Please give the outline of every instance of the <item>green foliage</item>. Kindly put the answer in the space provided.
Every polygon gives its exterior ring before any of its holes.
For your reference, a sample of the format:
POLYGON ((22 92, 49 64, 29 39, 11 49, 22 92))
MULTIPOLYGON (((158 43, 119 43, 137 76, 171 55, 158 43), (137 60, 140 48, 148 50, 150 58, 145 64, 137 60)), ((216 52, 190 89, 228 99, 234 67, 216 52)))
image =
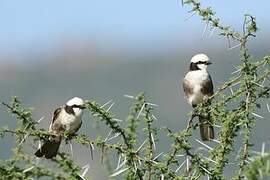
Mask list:
MULTIPOLYGON (((185 129, 174 132, 168 128, 159 128, 155 126, 155 117, 152 113, 156 105, 147 101, 145 95, 141 93, 135 97, 129 96, 133 103, 124 124, 119 122, 112 113, 95 101, 86 100, 86 107, 92 117, 103 123, 110 129, 113 135, 106 138, 98 136, 94 139, 90 139, 83 134, 73 136, 73 140, 92 151, 96 147, 100 149, 102 162, 105 157, 110 160, 111 154, 119 154, 119 163, 112 161, 116 168, 110 171, 112 177, 120 176, 129 179, 197 179, 207 176, 211 179, 224 179, 224 168, 229 165, 229 157, 234 150, 236 138, 241 138, 242 142, 238 156, 238 167, 233 177, 235 179, 256 179, 260 176, 269 176, 269 155, 265 153, 255 157, 251 157, 250 150, 251 145, 250 136, 255 123, 255 119, 252 113, 260 106, 264 99, 269 99, 270 88, 264 84, 265 80, 269 80, 270 72, 269 68, 270 62, 270 55, 257 61, 252 57, 247 48, 247 43, 250 38, 255 36, 257 29, 255 17, 245 14, 242 31, 236 31, 229 26, 222 25, 219 18, 215 17, 214 11, 209 7, 203 8, 200 2, 192 0, 187 0, 182 3, 191 6, 190 13, 197 13, 208 26, 219 31, 219 35, 228 38, 230 50, 240 46, 239 71, 218 88, 214 95, 195 108, 185 129), (208 153, 202 152, 194 147, 190 137, 200 124, 193 119, 198 115, 210 111, 212 124, 221 126, 213 147, 199 141, 204 149, 208 149, 208 153), (157 148, 159 134, 167 133, 168 140, 172 141, 171 147, 162 153, 157 148), (140 142, 137 133, 141 133, 146 141, 140 142), (226 92, 237 85, 233 93, 226 92), (231 47, 231 40, 238 45, 231 47), (179 159, 179 156, 186 159, 179 159), (110 140, 114 138, 114 143, 110 140)), ((13 155, 10 159, 1 161, 0 166, 1 179, 27 179, 45 177, 49 177, 53 179, 83 179, 85 175, 80 167, 66 154, 59 152, 58 156, 52 160, 52 164, 57 165, 58 169, 52 169, 48 166, 42 166, 41 163, 37 163, 35 158, 23 145, 26 139, 30 141, 45 140, 55 135, 37 127, 38 122, 32 117, 32 108, 23 108, 20 101, 15 96, 9 104, 3 103, 10 114, 14 115, 18 123, 15 129, 4 127, 0 129, 0 134, 4 139, 7 134, 12 134, 16 138, 18 146, 14 148, 13 155)), ((65 138, 69 139, 68 134, 62 134, 65 138)))

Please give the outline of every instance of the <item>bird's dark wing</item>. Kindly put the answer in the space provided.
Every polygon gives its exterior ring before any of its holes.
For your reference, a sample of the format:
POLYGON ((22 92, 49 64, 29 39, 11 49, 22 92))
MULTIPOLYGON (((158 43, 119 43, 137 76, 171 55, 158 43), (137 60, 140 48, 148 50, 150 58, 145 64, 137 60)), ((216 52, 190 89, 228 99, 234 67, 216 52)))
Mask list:
POLYGON ((213 84, 210 74, 208 77, 208 80, 203 83, 202 86, 201 92, 206 95, 208 96, 212 96, 214 93, 213 88, 213 84))
POLYGON ((65 126, 63 125, 62 125, 60 117, 60 115, 63 109, 63 107, 58 107, 60 108, 57 108, 54 112, 51 125, 50 128, 53 132, 57 133, 59 132, 63 132, 65 130, 65 126))
POLYGON ((57 118, 58 118, 61 111, 62 107, 60 107, 56 109, 53 114, 52 123, 54 123, 57 118))
POLYGON ((183 89, 185 94, 187 98, 193 93, 193 89, 191 85, 190 87, 190 83, 185 79, 183 81, 183 89))

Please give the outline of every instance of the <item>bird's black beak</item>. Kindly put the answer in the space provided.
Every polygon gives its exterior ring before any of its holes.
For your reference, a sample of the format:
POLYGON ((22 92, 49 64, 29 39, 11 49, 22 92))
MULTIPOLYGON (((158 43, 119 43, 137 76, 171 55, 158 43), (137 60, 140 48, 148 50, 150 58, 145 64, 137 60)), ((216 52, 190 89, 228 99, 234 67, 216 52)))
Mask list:
POLYGON ((209 61, 205 64, 207 65, 211 65, 212 63, 213 62, 209 61))
POLYGON ((87 106, 84 105, 80 106, 80 109, 86 109, 86 107, 87 106))

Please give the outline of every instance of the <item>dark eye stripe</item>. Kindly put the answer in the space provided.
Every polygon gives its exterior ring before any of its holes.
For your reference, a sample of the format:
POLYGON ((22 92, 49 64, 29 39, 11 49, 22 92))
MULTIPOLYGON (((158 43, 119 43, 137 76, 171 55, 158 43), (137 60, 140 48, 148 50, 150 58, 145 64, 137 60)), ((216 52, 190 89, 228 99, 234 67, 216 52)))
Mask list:
POLYGON ((74 108, 84 109, 85 107, 81 105, 72 105, 73 109, 74 108))
POLYGON ((205 61, 199 61, 195 64, 207 64, 207 62, 205 61))

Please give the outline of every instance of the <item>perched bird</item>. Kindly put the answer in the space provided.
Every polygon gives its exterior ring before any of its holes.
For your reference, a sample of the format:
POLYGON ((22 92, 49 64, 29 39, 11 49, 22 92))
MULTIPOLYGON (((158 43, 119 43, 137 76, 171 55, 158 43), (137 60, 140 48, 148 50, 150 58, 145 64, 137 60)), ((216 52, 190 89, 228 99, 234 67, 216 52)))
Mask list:
POLYGON ((72 135, 76 133, 78 131, 82 124, 82 119, 83 109, 85 108, 84 103, 84 102, 81 98, 75 97, 67 101, 66 105, 61 106, 55 110, 53 116, 52 121, 49 128, 49 132, 50 132, 56 135, 52 138, 44 142, 40 149, 38 149, 35 153, 36 157, 41 157, 45 156, 45 158, 50 159, 56 156, 62 139, 61 134, 64 132, 68 132, 68 134, 72 135))
MULTIPOLYGON (((200 103, 207 97, 209 97, 213 95, 213 85, 211 77, 208 73, 207 70, 207 66, 211 64, 212 64, 209 60, 208 56, 204 54, 198 54, 194 56, 193 56, 191 60, 189 72, 186 74, 183 80, 183 87, 185 95, 189 104, 191 104, 193 108, 197 106, 200 103)), ((199 115, 200 129, 201 139, 205 141, 212 139, 214 139, 214 129, 210 122, 209 123, 210 116, 209 114, 206 116, 199 115)))

